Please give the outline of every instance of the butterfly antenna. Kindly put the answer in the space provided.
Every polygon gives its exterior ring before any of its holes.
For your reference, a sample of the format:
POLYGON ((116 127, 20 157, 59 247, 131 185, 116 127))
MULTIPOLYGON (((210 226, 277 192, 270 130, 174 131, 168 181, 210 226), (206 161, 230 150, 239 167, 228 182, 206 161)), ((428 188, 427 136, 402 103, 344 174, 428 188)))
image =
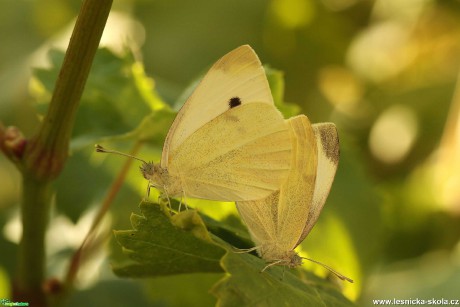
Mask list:
POLYGON ((339 279, 353 283, 353 280, 341 274, 330 267, 329 266, 322 263, 313 259, 302 257, 302 259, 308 260, 316 264, 320 265, 325 268, 332 273, 338 277, 339 279))
POLYGON ((113 150, 107 149, 98 144, 95 145, 96 152, 105 153, 109 153, 116 154, 134 159, 142 162, 146 164, 148 164, 147 162, 139 158, 132 155, 113 150))

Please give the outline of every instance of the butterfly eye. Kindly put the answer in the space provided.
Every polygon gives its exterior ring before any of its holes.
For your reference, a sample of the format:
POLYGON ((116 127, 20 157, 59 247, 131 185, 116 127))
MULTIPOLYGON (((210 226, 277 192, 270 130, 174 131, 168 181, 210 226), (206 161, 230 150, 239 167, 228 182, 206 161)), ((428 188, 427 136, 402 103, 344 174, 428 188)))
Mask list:
POLYGON ((242 103, 240 98, 238 97, 232 97, 229 101, 229 106, 230 108, 234 108, 238 106, 242 103))
POLYGON ((140 166, 140 170, 144 178, 148 180, 153 176, 154 172, 154 167, 153 163, 149 162, 150 163, 144 163, 140 166))

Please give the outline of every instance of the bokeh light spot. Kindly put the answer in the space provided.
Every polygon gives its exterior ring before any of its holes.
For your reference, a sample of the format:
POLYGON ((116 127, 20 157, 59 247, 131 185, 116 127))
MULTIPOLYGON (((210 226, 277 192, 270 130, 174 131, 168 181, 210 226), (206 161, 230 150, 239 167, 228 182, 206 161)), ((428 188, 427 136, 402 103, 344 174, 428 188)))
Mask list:
POLYGON ((363 91, 363 86, 357 77, 350 71, 345 68, 337 66, 330 66, 322 69, 319 75, 319 88, 322 93, 336 108, 345 113, 353 113, 354 108, 362 97, 363 91))
POLYGON ((313 18, 314 14, 314 8, 310 0, 273 0, 271 4, 271 11, 274 16, 281 26, 291 29, 299 28, 309 24, 313 18))
POLYGON ((418 132, 418 124, 417 119, 414 113, 411 109, 400 105, 396 105, 391 107, 382 113, 373 126, 370 133, 369 142, 370 149, 373 155, 378 159, 386 163, 391 164, 398 163, 407 156, 413 145, 418 132))

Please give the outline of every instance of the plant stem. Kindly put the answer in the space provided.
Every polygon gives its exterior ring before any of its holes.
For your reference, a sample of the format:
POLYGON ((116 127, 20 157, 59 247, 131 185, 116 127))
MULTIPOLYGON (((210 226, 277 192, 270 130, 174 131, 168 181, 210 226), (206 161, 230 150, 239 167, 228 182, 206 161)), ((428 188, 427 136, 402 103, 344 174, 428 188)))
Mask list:
POLYGON ((43 285, 46 276, 45 237, 50 211, 52 181, 59 175, 65 164, 68 154, 70 139, 73 128, 80 99, 112 5, 112 0, 85 0, 83 4, 75 25, 61 70, 57 80, 48 111, 36 134, 28 141, 21 161, 18 166, 22 170, 23 180, 22 214, 23 236, 20 244, 18 260, 18 274, 14 289, 13 299, 20 301, 27 302, 32 306, 47 306, 47 300, 43 285))
POLYGON ((54 179, 61 171, 67 158, 70 139, 76 116, 76 112, 78 107, 94 56, 98 47, 111 6, 113 0, 86 0, 83 4, 75 26, 53 94, 48 111, 40 127, 38 134, 31 139, 27 147, 24 162, 26 169, 34 176, 39 179, 54 179))
POLYGON ((23 230, 22 239, 19 248, 19 263, 17 284, 16 287, 15 300, 26 302, 34 306, 46 306, 46 299, 45 294, 42 289, 42 285, 45 274, 45 236, 49 217, 51 192, 51 186, 50 182, 43 182, 31 181, 28 177, 23 177, 23 189, 22 216, 23 230))

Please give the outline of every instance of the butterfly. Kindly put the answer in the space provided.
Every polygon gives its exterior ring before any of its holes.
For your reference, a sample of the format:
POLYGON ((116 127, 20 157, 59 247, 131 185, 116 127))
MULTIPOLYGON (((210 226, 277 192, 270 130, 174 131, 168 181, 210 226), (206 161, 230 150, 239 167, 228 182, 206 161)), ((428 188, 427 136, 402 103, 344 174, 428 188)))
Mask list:
MULTIPOLYGON (((243 45, 226 54, 213 65, 180 110, 172 124, 166 137, 160 163, 155 163, 142 161, 141 172, 149 182, 149 187, 155 187, 168 197, 180 196, 223 201, 244 201, 264 198, 278 189, 288 176, 291 158, 291 145, 289 129, 282 115, 275 106, 265 72, 257 55, 249 45, 243 45)), ((115 152, 96 145, 96 150, 100 152, 115 152)))
POLYGON ((264 199, 252 201, 241 201, 236 203, 240 216, 247 226, 256 247, 249 250, 256 250, 259 254, 268 264, 264 269, 273 265, 284 265, 292 268, 300 265, 304 258, 323 266, 343 280, 353 281, 316 260, 300 257, 294 250, 307 236, 315 224, 328 196, 337 169, 339 158, 339 144, 337 131, 335 125, 331 123, 322 123, 312 125, 305 115, 300 115, 287 120, 291 132, 292 148, 292 154, 291 169, 287 181, 281 186, 280 190, 273 193, 264 199))

